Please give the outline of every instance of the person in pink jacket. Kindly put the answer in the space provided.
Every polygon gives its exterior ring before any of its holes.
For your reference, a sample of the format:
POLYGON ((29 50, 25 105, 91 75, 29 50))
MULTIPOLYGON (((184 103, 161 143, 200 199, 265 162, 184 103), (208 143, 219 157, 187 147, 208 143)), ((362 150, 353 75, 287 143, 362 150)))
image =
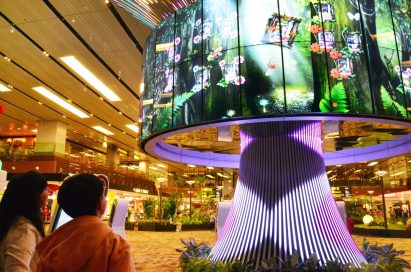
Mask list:
POLYGON ((74 219, 63 225, 37 245, 34 258, 37 263, 37 271, 42 272, 46 272, 57 271, 61 272, 82 271, 122 271, 126 272, 135 270, 129 246, 126 240, 114 233, 110 227, 99 218, 104 214, 106 206, 105 188, 103 182, 94 175, 90 174, 79 174, 66 179, 63 183, 59 191, 57 200, 62 209, 74 219))

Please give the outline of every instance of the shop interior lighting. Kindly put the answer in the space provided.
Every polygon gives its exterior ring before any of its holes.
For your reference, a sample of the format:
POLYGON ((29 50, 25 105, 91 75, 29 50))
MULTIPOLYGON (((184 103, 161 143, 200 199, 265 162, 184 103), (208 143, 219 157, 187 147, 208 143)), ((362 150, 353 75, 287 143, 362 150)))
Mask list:
POLYGON ((32 132, 37 133, 37 129, 33 129, 32 132))
POLYGON ((59 58, 74 71, 92 86, 105 97, 109 100, 113 102, 116 101, 121 101, 121 99, 109 88, 101 81, 90 71, 73 56, 67 56, 65 57, 59 58))
POLYGON ((127 125, 126 126, 126 127, 137 133, 139 132, 139 127, 133 124, 129 124, 127 125))
POLYGON ((100 132, 101 132, 106 135, 113 135, 115 134, 110 131, 100 126, 93 126, 92 128, 100 132))
POLYGON ((373 162, 369 162, 371 163, 367 164, 367 166, 371 166, 370 167, 375 165, 379 163, 375 161, 373 162))
POLYGON ((208 177, 212 179, 215 179, 215 177, 211 175, 207 174, 209 175, 205 175, 208 177))
POLYGON ((158 168, 154 166, 150 166, 149 169, 151 169, 155 171, 160 170, 158 168))
POLYGON ((207 166, 206 168, 211 170, 215 168, 211 166, 207 166))
POLYGON ((7 92, 12 91, 10 89, 1 83, 0 84, 0 92, 7 92))
POLYGON ((219 172, 216 174, 220 177, 224 177, 225 176, 221 173, 219 172))
POLYGON ((33 87, 33 91, 34 90, 48 99, 62 107, 67 110, 71 112, 77 116, 81 118, 89 118, 89 115, 78 109, 55 94, 43 87, 39 86, 40 87, 33 87))
POLYGON ((159 163, 156 165, 159 166, 161 168, 166 168, 166 165, 159 163))
POLYGON ((197 166, 192 164, 187 164, 187 166, 191 168, 195 168, 197 166))

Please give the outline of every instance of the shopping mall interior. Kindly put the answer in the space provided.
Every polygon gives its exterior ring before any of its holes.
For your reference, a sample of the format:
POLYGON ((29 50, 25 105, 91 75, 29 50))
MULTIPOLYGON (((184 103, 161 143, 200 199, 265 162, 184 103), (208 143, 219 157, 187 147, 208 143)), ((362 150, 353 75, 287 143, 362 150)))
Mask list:
MULTIPOLYGON (((366 1, 262 1, 258 5, 249 0, 156 1, 146 0, 16 0, 0 2, 0 143, 0 198, 9 179, 18 173, 34 170, 45 175, 50 184, 49 211, 43 215, 48 224, 52 220, 58 189, 65 177, 79 173, 93 173, 106 175, 110 181, 109 202, 105 218, 108 222, 115 199, 125 199, 129 202, 125 226, 133 244, 138 248, 139 234, 157 222, 169 226, 169 231, 187 225, 204 227, 201 233, 214 244, 217 238, 210 224, 216 222, 219 203, 232 203, 244 215, 229 215, 227 220, 231 222, 213 250, 215 258, 223 260, 241 259, 251 261, 246 239, 255 239, 236 222, 245 220, 254 226, 261 243, 255 250, 268 248, 265 225, 272 225, 276 234, 284 234, 280 257, 291 251, 290 235, 297 235, 299 240, 309 240, 317 250, 328 253, 326 246, 316 245, 317 238, 296 234, 314 232, 302 225, 322 226, 342 236, 341 240, 324 235, 332 243, 352 241, 348 234, 354 233, 357 244, 362 242, 362 235, 411 238, 411 52, 410 3, 402 0, 382 0, 372 5, 366 1), (235 253, 223 249, 231 243, 245 244, 235 253), (320 217, 332 220, 337 213, 344 219, 335 223, 321 222, 320 217), (307 222, 321 212, 321 207, 328 211, 318 216, 318 222, 307 222), (328 192, 335 201, 328 203, 328 192), (257 219, 247 218, 251 212, 257 219)), ((308 255, 309 248, 301 242, 293 245, 308 255)), ((353 256, 346 259, 357 264, 363 259, 353 256)), ((350 251, 348 247, 336 250, 341 256, 350 251)), ((178 234, 174 233, 175 245, 179 246, 178 234)))

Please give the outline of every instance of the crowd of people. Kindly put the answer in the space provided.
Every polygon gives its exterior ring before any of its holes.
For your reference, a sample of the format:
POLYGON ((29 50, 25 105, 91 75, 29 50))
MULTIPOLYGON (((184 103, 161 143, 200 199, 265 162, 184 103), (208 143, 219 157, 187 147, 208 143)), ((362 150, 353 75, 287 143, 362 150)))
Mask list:
POLYGON ((52 234, 46 236, 43 227, 44 215, 41 208, 46 206, 48 197, 48 183, 42 174, 33 171, 13 176, 8 184, 0 204, 0 271, 37 271, 41 272, 62 271, 135 271, 130 249, 126 240, 114 233, 110 227, 100 219, 106 208, 106 195, 107 189, 99 178, 91 174, 80 174, 69 177, 64 181, 58 193, 57 201, 63 211, 74 219, 55 230, 52 234))

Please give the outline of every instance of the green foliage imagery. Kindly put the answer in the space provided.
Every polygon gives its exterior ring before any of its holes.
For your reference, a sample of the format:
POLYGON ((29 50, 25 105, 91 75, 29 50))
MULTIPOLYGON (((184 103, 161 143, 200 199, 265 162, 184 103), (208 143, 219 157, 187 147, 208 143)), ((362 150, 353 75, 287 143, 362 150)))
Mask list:
POLYGON ((349 112, 348 106, 347 103, 347 97, 346 92, 344 86, 342 82, 338 82, 331 90, 331 96, 327 91, 325 94, 323 99, 321 99, 319 107, 322 113, 323 112, 330 112, 345 113, 349 112))

